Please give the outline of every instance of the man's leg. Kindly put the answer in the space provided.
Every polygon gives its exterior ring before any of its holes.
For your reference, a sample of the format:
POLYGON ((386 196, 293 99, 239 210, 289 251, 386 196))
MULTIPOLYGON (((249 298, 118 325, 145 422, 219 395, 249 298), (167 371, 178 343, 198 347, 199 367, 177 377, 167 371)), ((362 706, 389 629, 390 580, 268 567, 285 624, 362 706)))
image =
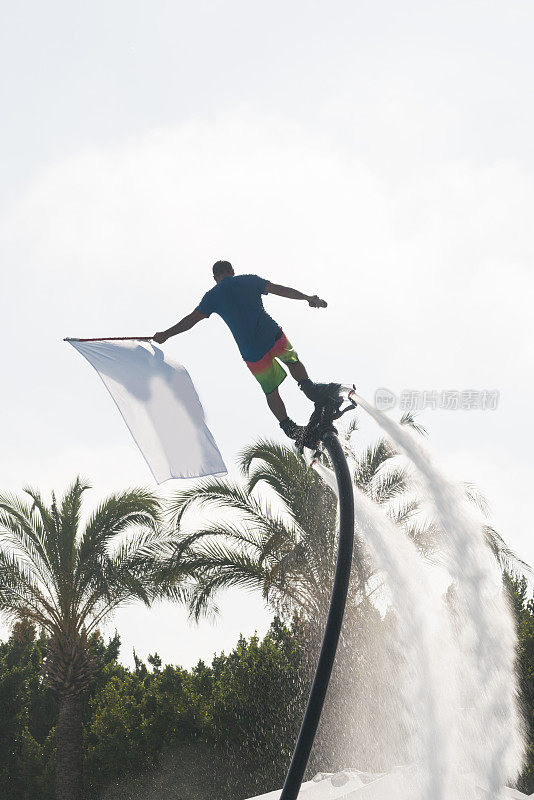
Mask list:
POLYGON ((287 367, 288 367, 291 375, 297 383, 308 379, 308 375, 307 371, 302 362, 298 361, 294 363, 287 363, 287 367))
MULTIPOLYGON (((285 371, 276 359, 281 344, 284 350, 288 346, 287 342, 277 340, 274 347, 261 359, 256 362, 245 362, 260 384, 265 393, 269 408, 280 424, 281 428, 290 439, 296 440, 303 429, 288 417, 286 407, 280 396, 278 388, 285 377, 285 371)), ((296 374, 291 369, 291 373, 296 380, 304 379, 307 373, 302 364, 298 370, 295 355, 291 358, 295 362, 296 374)))
POLYGON ((298 360, 293 360, 297 355, 291 346, 288 352, 289 358, 284 358, 285 353, 279 357, 288 368, 292 376, 297 382, 300 388, 308 399, 315 403, 324 401, 328 398, 337 396, 341 385, 333 383, 325 384, 324 383, 318 384, 313 383, 309 377, 306 369, 302 363, 298 360))
POLYGON ((299 359, 298 355, 284 333, 278 341, 278 348, 284 348, 276 352, 276 358, 288 367, 291 375, 296 382, 307 397, 314 386, 308 375, 306 368, 299 359))
POLYGON ((288 416, 284 402, 280 396, 278 388, 266 395, 266 400, 271 411, 279 422, 286 420, 288 416))
POLYGON ((265 395, 270 409, 279 422, 281 428, 290 439, 295 440, 303 429, 288 417, 285 405, 279 394, 278 388, 265 395))
POLYGON ((300 360, 292 363, 288 362, 286 363, 291 375, 298 383, 299 387, 308 398, 313 399, 310 395, 313 391, 315 386, 309 377, 306 369, 300 360))

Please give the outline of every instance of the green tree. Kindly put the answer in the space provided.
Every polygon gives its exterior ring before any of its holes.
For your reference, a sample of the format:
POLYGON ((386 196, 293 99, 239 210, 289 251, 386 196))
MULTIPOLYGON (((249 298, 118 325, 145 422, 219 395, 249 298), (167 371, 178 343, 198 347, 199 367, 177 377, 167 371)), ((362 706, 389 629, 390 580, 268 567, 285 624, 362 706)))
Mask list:
POLYGON ((305 644, 305 629, 297 618, 290 627, 285 626, 276 618, 262 641, 256 636, 246 639, 241 637, 236 647, 227 655, 216 656, 213 660, 213 689, 209 709, 213 730, 214 743, 224 751, 230 767, 221 779, 226 782, 227 797, 245 796, 264 791, 266 786, 278 786, 283 780, 300 726, 307 698, 310 673, 305 644))
POLYGON ((44 637, 36 638, 34 626, 25 620, 14 624, 12 633, 8 641, 0 644, 0 706, 3 715, 0 730, 0 798, 8 800, 31 800, 36 797, 46 800, 51 797, 50 767, 53 760, 53 748, 50 735, 56 716, 55 702, 50 690, 44 687, 41 676, 42 655, 45 644, 44 637))
POLYGON ((153 667, 154 672, 160 672, 162 664, 162 660, 160 656, 156 653, 149 655, 147 659, 148 663, 153 667))
POLYGON ((517 637, 517 670, 519 683, 520 701, 525 723, 526 743, 526 754, 524 770, 518 782, 517 788, 529 795, 534 793, 534 598, 529 592, 529 588, 526 578, 515 576, 509 573, 505 573, 504 578, 505 585, 508 591, 516 621, 517 637))
MULTIPOLYGON (((134 600, 149 604, 164 593, 161 582, 164 557, 172 538, 159 528, 159 502, 151 493, 136 489, 113 495, 102 502, 84 525, 81 521, 82 497, 88 487, 78 477, 58 503, 54 494, 48 506, 37 491, 25 489, 26 497, 0 495, 0 611, 14 621, 28 621, 42 628, 48 639, 44 663, 44 680, 53 689, 58 701, 56 773, 56 800, 80 800, 82 794, 83 740, 82 736, 83 696, 95 673, 95 654, 91 652, 91 639, 101 622, 119 607, 134 600)), ((178 584, 171 593, 174 598, 181 597, 178 584)))
POLYGON ((107 679, 90 698, 86 728, 86 768, 88 785, 96 791, 127 776, 132 776, 156 766, 164 749, 171 744, 191 742, 208 734, 208 701, 198 689, 197 673, 168 665, 154 672, 140 668, 142 661, 138 659, 133 671, 117 664, 107 668, 107 679))

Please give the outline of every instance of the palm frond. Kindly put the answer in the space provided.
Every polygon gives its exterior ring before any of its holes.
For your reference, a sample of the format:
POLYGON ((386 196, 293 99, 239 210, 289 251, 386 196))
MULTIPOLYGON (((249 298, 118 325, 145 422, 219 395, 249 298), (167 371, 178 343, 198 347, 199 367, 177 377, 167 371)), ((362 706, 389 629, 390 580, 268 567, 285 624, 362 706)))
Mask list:
POLYGON ((484 525, 483 528, 486 541, 493 553, 500 567, 508 572, 516 575, 520 575, 525 573, 532 574, 532 568, 515 553, 506 543, 502 537, 495 529, 488 525, 484 525))
POLYGON ((32 498, 32 516, 36 516, 43 532, 43 540, 46 550, 48 560, 57 580, 61 573, 60 557, 58 543, 58 533, 57 521, 51 509, 48 508, 38 491, 30 487, 26 487, 22 490, 32 498))
POLYGON ((477 507, 484 517, 489 516, 489 505, 487 499, 479 488, 475 484, 468 482, 464 482, 465 493, 469 501, 477 507))
POLYGON ((0 541, 10 545, 21 558, 31 563, 43 582, 49 586, 54 583, 55 578, 54 571, 50 562, 46 546, 44 532, 42 527, 32 514, 32 509, 16 496, 0 495, 0 541))
POLYGON ((292 524, 298 526, 303 530, 316 528, 321 521, 325 527, 330 529, 334 526, 337 504, 335 499, 328 488, 314 470, 310 470, 302 456, 294 450, 266 440, 260 440, 242 452, 240 464, 248 479, 246 486, 248 493, 253 492, 258 485, 267 486, 276 494, 281 505, 292 520, 292 524))
POLYGON ((72 573, 76 555, 76 539, 78 532, 80 520, 82 495, 90 487, 88 483, 83 483, 79 475, 65 493, 57 512, 57 523, 59 540, 58 545, 61 566, 64 572, 72 573))
POLYGON ((404 498, 398 506, 388 509, 388 514, 394 521, 397 525, 402 526, 416 513, 419 511, 420 505, 420 500, 416 497, 405 499, 404 498))
POLYGON ((60 618, 58 612, 43 594, 41 584, 35 578, 34 572, 20 561, 14 553, 7 553, 0 549, 0 613, 7 617, 24 618, 30 619, 52 633, 60 624, 60 618))
POLYGON ((154 530, 158 524, 160 513, 159 501, 153 494, 142 489, 132 489, 125 492, 112 495, 99 505, 89 519, 82 533, 77 550, 77 561, 74 576, 74 582, 79 592, 84 587, 84 577, 98 567, 111 541, 129 529, 142 528, 150 530, 154 530))
POLYGON ((386 438, 381 438, 376 443, 369 445, 357 459, 354 475, 354 481, 359 488, 366 492, 378 471, 389 460, 399 454, 386 438))
POLYGON ((412 411, 407 410, 403 414, 400 420, 400 424, 412 428, 414 431, 423 436, 428 436, 428 431, 421 424, 416 422, 416 415, 412 411))
POLYGON ((403 525, 403 529, 406 534, 414 543, 421 554, 428 557, 436 551, 440 532, 438 527, 434 522, 422 519, 418 519, 409 521, 403 525))
POLYGON ((405 468, 393 468, 386 471, 380 470, 376 475, 371 487, 371 495, 373 500, 378 504, 382 504, 392 500, 402 494, 406 492, 410 484, 410 478, 405 468))
POLYGON ((206 543, 187 559, 187 570, 196 576, 196 581, 190 593, 190 612, 192 617, 197 619, 204 613, 215 594, 222 589, 238 586, 248 589, 256 589, 263 591, 266 573, 264 569, 254 557, 227 543, 218 541, 211 541, 206 543))
POLYGON ((186 512, 194 506, 198 509, 213 507, 217 511, 225 509, 239 512, 260 525, 269 514, 269 509, 264 507, 241 486, 227 479, 217 479, 203 480, 196 486, 186 490, 179 491, 170 503, 168 508, 171 524, 178 528, 186 512))
POLYGON ((240 453, 239 464, 242 471, 248 478, 247 488, 251 492, 261 479, 274 490, 281 500, 291 507, 295 491, 302 481, 314 483, 317 476, 310 472, 302 456, 293 449, 265 439, 261 439, 240 453), (252 473, 252 467, 258 461, 265 477, 260 478, 260 472, 252 473))

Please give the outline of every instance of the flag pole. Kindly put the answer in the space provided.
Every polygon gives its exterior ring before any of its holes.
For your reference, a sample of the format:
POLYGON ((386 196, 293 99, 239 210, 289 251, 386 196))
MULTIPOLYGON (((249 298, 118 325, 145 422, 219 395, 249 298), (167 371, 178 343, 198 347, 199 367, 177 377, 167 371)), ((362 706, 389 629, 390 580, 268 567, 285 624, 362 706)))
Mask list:
POLYGON ((67 337, 63 339, 63 341, 72 342, 88 342, 111 341, 152 341, 154 336, 126 336, 124 337, 110 337, 88 338, 75 338, 67 337))

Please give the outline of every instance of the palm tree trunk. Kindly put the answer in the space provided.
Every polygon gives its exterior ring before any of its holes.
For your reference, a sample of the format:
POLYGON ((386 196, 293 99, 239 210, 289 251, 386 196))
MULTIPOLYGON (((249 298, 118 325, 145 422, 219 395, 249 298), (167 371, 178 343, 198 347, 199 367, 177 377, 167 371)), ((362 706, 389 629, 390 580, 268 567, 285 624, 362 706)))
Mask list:
POLYGON ((83 792, 83 740, 82 717, 82 698, 80 694, 65 693, 59 696, 59 712, 56 733, 57 752, 56 757, 56 800, 82 800, 83 792))

